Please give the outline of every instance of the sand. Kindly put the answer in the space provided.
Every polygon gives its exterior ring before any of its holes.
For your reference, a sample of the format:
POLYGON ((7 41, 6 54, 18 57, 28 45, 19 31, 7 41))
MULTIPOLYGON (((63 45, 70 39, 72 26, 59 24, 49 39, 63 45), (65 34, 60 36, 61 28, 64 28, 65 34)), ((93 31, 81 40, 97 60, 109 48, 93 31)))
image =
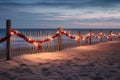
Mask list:
POLYGON ((8 61, 1 59, 0 62, 0 80, 120 80, 120 41, 111 41, 107 42, 103 42, 98 44, 92 45, 81 46, 73 48, 69 48, 61 51, 59 52, 46 53, 28 54, 15 57, 13 57, 13 60, 8 61))

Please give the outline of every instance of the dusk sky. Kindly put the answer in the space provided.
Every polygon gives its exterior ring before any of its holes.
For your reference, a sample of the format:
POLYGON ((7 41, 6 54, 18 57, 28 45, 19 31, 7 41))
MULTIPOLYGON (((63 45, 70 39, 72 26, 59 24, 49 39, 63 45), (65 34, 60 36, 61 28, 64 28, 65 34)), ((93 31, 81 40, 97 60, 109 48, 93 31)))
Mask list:
POLYGON ((64 28, 120 28, 120 0, 0 0, 0 28, 5 28, 5 20, 7 19, 11 19, 12 21, 12 27, 15 28, 57 28, 61 26, 64 28))

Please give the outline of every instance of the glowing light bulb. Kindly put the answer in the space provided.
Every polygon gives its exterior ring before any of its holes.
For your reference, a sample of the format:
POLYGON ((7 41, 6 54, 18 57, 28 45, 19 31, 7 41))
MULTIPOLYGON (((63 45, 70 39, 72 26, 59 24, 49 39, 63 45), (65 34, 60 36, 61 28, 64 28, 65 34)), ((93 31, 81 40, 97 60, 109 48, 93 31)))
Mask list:
POLYGON ((108 39, 109 39, 108 35, 107 38, 108 39))
POLYGON ((37 42, 32 43, 36 46, 38 46, 40 44, 37 42))
POLYGON ((68 32, 66 31, 62 32, 65 34, 68 32))
POLYGON ((13 35, 14 35, 14 32, 11 31, 10 34, 13 35))
POLYGON ((55 33, 59 34, 61 32, 58 31, 55 33))
POLYGON ((89 38, 91 35, 89 32, 88 34, 89 38))
POLYGON ((53 39, 51 36, 50 40, 52 41, 53 39))
POLYGON ((85 38, 81 39, 84 40, 85 40, 85 38))
POLYGON ((31 41, 33 39, 28 38, 28 41, 31 41))
POLYGON ((92 36, 94 36, 94 33, 92 33, 92 36))
POLYGON ((99 35, 98 38, 101 38, 99 35))
POLYGON ((120 36, 120 32, 118 35, 120 36))
POLYGON ((48 39, 52 41, 54 39, 52 37, 48 37, 48 39))
POLYGON ((76 42, 78 39, 78 37, 75 37, 76 42))
POLYGON ((69 34, 68 34, 69 37, 73 35, 69 34))
POLYGON ((100 35, 103 35, 102 31, 101 33, 100 31, 100 35))
POLYGON ((111 36, 114 36, 113 32, 112 34, 111 32, 111 36))

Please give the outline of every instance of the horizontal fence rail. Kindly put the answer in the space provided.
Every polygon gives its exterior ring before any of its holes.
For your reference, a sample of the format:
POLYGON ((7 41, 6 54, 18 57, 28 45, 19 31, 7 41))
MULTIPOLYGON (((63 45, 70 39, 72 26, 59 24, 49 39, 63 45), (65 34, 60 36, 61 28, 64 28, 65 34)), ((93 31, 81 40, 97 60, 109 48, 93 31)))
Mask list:
POLYGON ((36 50, 42 49, 42 45, 46 43, 47 42, 49 42, 55 39, 56 38, 58 38, 58 42, 56 47, 57 47, 59 51, 62 50, 62 35, 66 36, 71 39, 75 40, 78 46, 82 45, 81 42, 82 41, 83 41, 87 44, 90 44, 91 46, 92 42, 92 38, 99 39, 100 42, 104 41, 103 40, 103 38, 105 38, 110 41, 114 40, 113 39, 115 40, 120 38, 120 32, 116 33, 113 33, 110 29, 110 33, 108 34, 107 34, 101 30, 100 32, 96 34, 90 30, 89 31, 86 35, 85 33, 86 36, 83 36, 80 32, 77 34, 72 34, 69 32, 61 28, 58 28, 58 29, 55 34, 44 39, 40 39, 36 40, 30 38, 18 31, 11 29, 10 30, 11 24, 10 20, 7 20, 6 26, 7 28, 6 36, 0 39, 0 43, 7 41, 7 46, 6 51, 7 49, 6 53, 7 51, 6 58, 8 60, 10 60, 10 39, 12 36, 16 36, 21 38, 27 42, 35 46, 36 48, 36 50))

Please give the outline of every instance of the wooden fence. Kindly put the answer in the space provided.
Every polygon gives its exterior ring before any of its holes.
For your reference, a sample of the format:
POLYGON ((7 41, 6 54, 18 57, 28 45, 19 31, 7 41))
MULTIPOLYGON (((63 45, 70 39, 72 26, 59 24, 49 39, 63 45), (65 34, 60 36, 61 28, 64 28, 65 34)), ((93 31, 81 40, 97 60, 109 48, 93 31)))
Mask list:
POLYGON ((59 51, 63 49, 62 46, 62 35, 64 35, 70 38, 70 39, 74 39, 79 47, 81 44, 82 46, 81 42, 82 40, 85 41, 86 44, 90 44, 91 46, 92 42, 92 39, 93 37, 99 39, 101 43, 103 40, 103 38, 106 38, 110 41, 112 41, 113 37, 115 39, 119 39, 120 37, 120 33, 114 34, 110 29, 110 33, 107 35, 101 30, 98 34, 94 34, 91 29, 88 31, 90 32, 88 32, 86 37, 83 37, 81 33, 79 32, 77 32, 79 33, 74 35, 70 33, 65 30, 61 29, 63 28, 58 28, 58 31, 54 35, 42 40, 34 40, 27 37, 25 36, 27 35, 22 34, 19 32, 15 30, 12 30, 11 27, 11 20, 6 20, 6 36, 0 39, 0 43, 4 42, 5 40, 6 42, 6 59, 9 60, 11 59, 11 52, 10 54, 11 50, 11 36, 15 35, 21 38, 22 38, 27 42, 31 44, 35 45, 37 50, 42 48, 42 44, 43 44, 52 40, 56 38, 58 38, 58 40, 57 47, 59 51))

